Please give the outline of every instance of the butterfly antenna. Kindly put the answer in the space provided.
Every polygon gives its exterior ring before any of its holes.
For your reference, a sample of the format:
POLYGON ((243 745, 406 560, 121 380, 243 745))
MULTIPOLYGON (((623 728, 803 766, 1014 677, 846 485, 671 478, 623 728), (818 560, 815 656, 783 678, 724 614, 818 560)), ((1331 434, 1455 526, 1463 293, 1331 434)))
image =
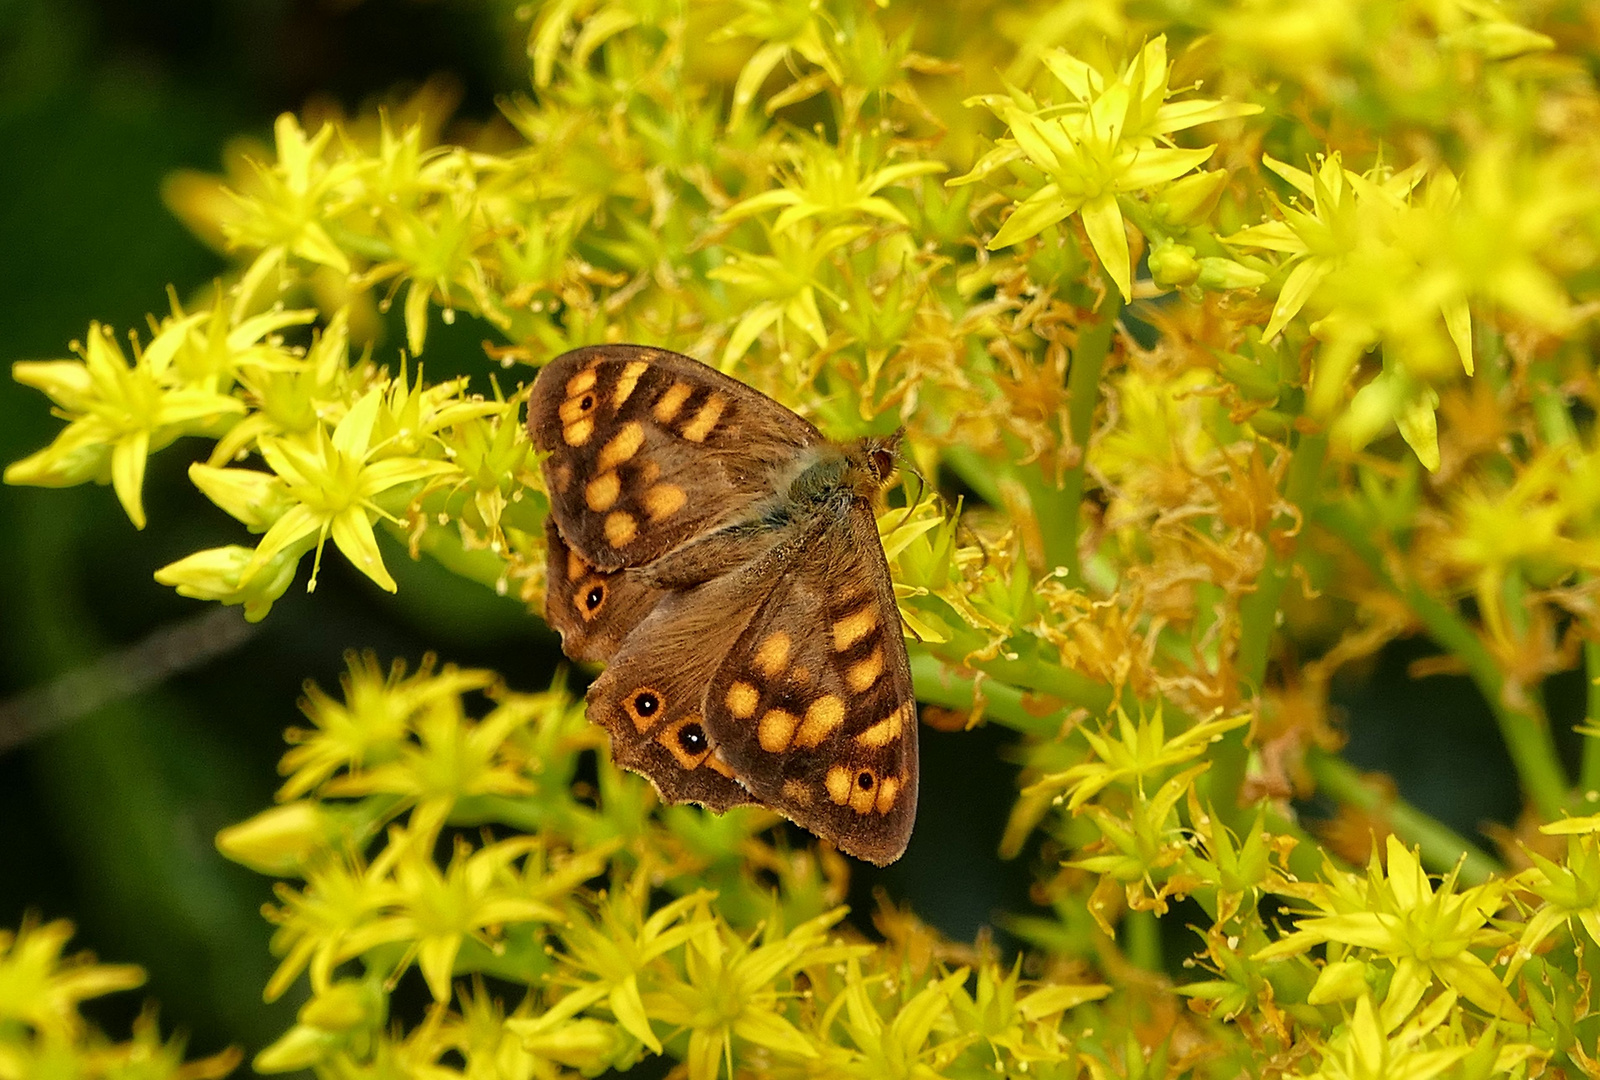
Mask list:
POLYGON ((918 483, 917 493, 914 499, 909 501, 901 520, 894 528, 903 527, 909 520, 912 514, 920 503, 926 491, 926 484, 923 475, 913 467, 907 466, 906 471, 909 475, 914 476, 918 483))

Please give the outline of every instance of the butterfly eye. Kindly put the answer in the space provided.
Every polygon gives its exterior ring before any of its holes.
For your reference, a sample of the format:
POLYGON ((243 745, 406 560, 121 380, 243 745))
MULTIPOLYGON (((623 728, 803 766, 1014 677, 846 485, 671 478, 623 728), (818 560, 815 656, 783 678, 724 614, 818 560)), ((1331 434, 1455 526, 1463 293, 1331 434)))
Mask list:
POLYGON ((648 717, 657 712, 660 706, 660 699, 652 691, 641 691, 633 698, 633 708, 640 717, 648 717))
POLYGON ((875 781, 873 774, 869 771, 862 771, 857 778, 857 782, 860 788, 864 791, 870 791, 874 785, 875 781))
POLYGON ((697 755, 705 751, 709 745, 707 737, 703 728, 700 724, 691 722, 683 726, 678 732, 678 739, 681 747, 688 753, 697 755))
POLYGON ((585 597, 585 603, 587 607, 591 612, 597 609, 603 602, 605 598, 605 589, 603 585, 596 585, 588 591, 585 597))
POLYGON ((870 456, 872 464, 877 476, 880 480, 886 477, 894 470, 894 457, 891 451, 881 447, 871 451, 870 456))
POLYGON ((585 394, 580 402, 580 410, 587 411, 594 408, 595 400, 592 394, 585 394))

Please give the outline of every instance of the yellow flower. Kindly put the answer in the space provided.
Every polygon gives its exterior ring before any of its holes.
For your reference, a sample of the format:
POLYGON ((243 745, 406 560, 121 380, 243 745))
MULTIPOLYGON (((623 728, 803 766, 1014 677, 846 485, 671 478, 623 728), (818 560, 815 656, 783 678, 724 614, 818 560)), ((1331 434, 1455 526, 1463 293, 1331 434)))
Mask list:
POLYGON ((93 963, 87 955, 63 961, 62 950, 73 931, 72 925, 62 919, 39 925, 25 921, 18 932, 0 930, 0 1028, 21 1022, 38 1033, 70 1038, 80 1034, 84 1023, 77 1010, 81 1001, 111 992, 138 987, 144 982, 143 970, 131 965, 102 965, 93 963))
POLYGON ((1278 891, 1298 895, 1320 913, 1299 918, 1294 931, 1254 954, 1256 960, 1273 960, 1298 955, 1320 944, 1333 943, 1368 952, 1395 965, 1381 1018, 1389 1028, 1410 1013, 1436 979, 1491 1016, 1524 1024, 1530 1020, 1489 965, 1471 949, 1502 946, 1510 940, 1488 924, 1505 899, 1506 882, 1496 881, 1457 891, 1454 873, 1445 878, 1436 891, 1412 851, 1391 834, 1386 841, 1387 874, 1374 851, 1365 879, 1327 865, 1328 884, 1283 884, 1278 891))
POLYGON ((519 762, 507 760, 503 746, 516 729, 526 724, 541 707, 537 698, 513 695, 476 723, 467 718, 459 693, 434 694, 409 722, 419 741, 402 743, 396 758, 330 781, 323 790, 330 796, 393 794, 415 802, 412 821, 426 825, 442 823, 458 800, 479 795, 523 796, 535 792, 535 786, 521 771, 519 762))
POLYGON ((271 165, 255 163, 255 190, 248 194, 228 192, 236 207, 220 221, 227 240, 235 248, 260 249, 238 286, 236 313, 247 312, 258 289, 278 271, 290 254, 346 275, 351 269, 347 254, 329 235, 329 226, 350 194, 346 189, 369 165, 356 157, 338 158, 328 152, 336 130, 332 124, 325 125, 309 140, 293 114, 279 115, 274 127, 277 160, 271 165))
POLYGON ((389 977, 397 977, 415 959, 436 1002, 450 1000, 450 983, 459 949, 469 937, 493 949, 495 937, 506 924, 559 921, 563 914, 549 902, 600 870, 606 854, 589 852, 551 874, 534 853, 543 851, 538 837, 523 837, 495 843, 475 851, 459 837, 449 864, 442 873, 431 852, 438 833, 428 830, 408 833, 393 832, 389 838, 390 851, 397 850, 390 907, 384 915, 365 924, 351 934, 345 948, 354 956, 386 943, 405 943, 406 952, 389 977), (519 859, 527 860, 520 874, 512 865, 519 859))
POLYGON ((734 86, 732 111, 729 121, 729 128, 737 128, 760 87, 779 64, 796 55, 819 67, 836 86, 843 82, 843 75, 837 60, 826 45, 839 34, 825 7, 813 0, 737 0, 745 11, 730 21, 718 37, 748 36, 762 42, 742 68, 734 86))
POLYGON ((829 339, 817 301, 821 263, 830 253, 865 234, 868 228, 860 225, 836 225, 816 235, 810 227, 796 227, 785 233, 771 233, 772 255, 732 253, 726 263, 709 271, 707 277, 733 286, 748 309, 731 333, 722 358, 725 366, 744 355, 763 331, 776 324, 782 342, 785 328, 791 324, 803 332, 821 349, 829 339))
POLYGON ((1145 778, 1162 779, 1167 771, 1204 753, 1207 747, 1227 732, 1248 723, 1248 715, 1224 717, 1194 725, 1170 739, 1166 738, 1162 708, 1158 705, 1148 718, 1135 721, 1120 708, 1116 709, 1118 729, 1114 737, 1109 731, 1097 733, 1085 727, 1080 729, 1098 759, 1041 778, 1025 795, 1037 790, 1070 789, 1068 809, 1076 810, 1110 784, 1119 783, 1142 786, 1145 778))
POLYGON ((1216 147, 1184 149, 1170 145, 1169 133, 1209 122, 1259 113, 1259 106, 1202 99, 1167 101, 1169 76, 1164 35, 1151 40, 1129 64, 1111 78, 1059 48, 1044 54, 1042 62, 1066 88, 1071 99, 1067 104, 1041 107, 1023 93, 985 101, 1008 126, 1011 138, 1005 138, 967 174, 949 183, 971 183, 1014 161, 1024 161, 1043 173, 1047 182, 1023 199, 987 246, 991 251, 1017 243, 1076 213, 1106 273, 1126 300, 1131 299, 1131 258, 1118 196, 1162 187, 1208 160, 1216 147))
POLYGON ((781 187, 752 196, 723 211, 718 220, 732 223, 777 207, 783 208, 771 227, 776 234, 788 231, 797 223, 815 216, 864 215, 904 226, 909 224, 901 210, 877 193, 884 188, 917 176, 947 171, 945 164, 934 161, 911 161, 880 165, 868 171, 862 162, 863 142, 858 136, 845 147, 835 147, 819 139, 810 139, 796 155, 798 160, 781 187))
POLYGON ((219 421, 247 410, 242 402, 203 386, 180 382, 171 362, 192 326, 207 316, 197 315, 168 321, 131 365, 107 327, 91 323, 86 345, 78 350, 82 361, 19 362, 12 367, 15 380, 42 390, 54 400, 70 423, 49 446, 5 468, 5 483, 61 487, 108 479, 134 527, 142 529, 146 522, 142 501, 142 486, 148 455, 186 434, 214 431, 219 421))
POLYGON ((264 618, 275 601, 282 596, 292 582, 298 566, 299 551, 283 551, 263 565, 255 564, 255 550, 239 545, 227 545, 194 553, 159 569, 153 576, 158 583, 174 587, 180 595, 196 599, 217 601, 227 605, 242 605, 247 621, 257 622, 264 618))
POLYGON ((446 462, 406 457, 380 458, 389 447, 371 440, 383 401, 382 387, 368 391, 341 420, 330 435, 319 426, 308 440, 262 436, 258 444, 264 460, 283 481, 293 505, 267 530, 246 572, 246 578, 286 551, 302 552, 314 545, 317 553, 308 589, 315 589, 323 544, 329 537, 353 564, 387 592, 398 588, 384 566, 372 528, 373 519, 398 520, 378 500, 396 487, 457 470, 446 462))
POLYGON ((298 798, 319 787, 341 770, 357 771, 369 765, 396 760, 407 746, 415 718, 441 700, 459 701, 460 695, 489 687, 496 679, 491 672, 448 665, 437 674, 427 662, 416 673, 407 676, 404 663, 397 661, 385 671, 371 654, 349 658, 349 672, 342 678, 343 700, 337 700, 315 685, 308 686, 302 710, 315 727, 311 729, 290 729, 289 738, 295 745, 285 754, 279 770, 289 777, 276 794, 280 801, 298 798))
POLYGON ((845 913, 840 908, 800 925, 786 936, 752 948, 720 921, 698 923, 684 950, 687 980, 643 996, 644 1005, 653 1018, 689 1028, 688 1073, 691 1080, 715 1080, 726 1060, 730 1077, 735 1076, 733 1046, 735 1038, 792 1058, 817 1058, 818 1052, 809 1040, 783 1016, 777 981, 805 965, 833 963, 865 950, 846 946, 825 947, 826 933, 845 913))

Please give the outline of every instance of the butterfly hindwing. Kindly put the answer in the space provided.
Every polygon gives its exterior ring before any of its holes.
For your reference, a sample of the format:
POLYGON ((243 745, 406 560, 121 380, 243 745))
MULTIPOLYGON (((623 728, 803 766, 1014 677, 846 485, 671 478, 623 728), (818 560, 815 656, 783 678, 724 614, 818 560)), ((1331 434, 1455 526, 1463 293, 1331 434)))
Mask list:
POLYGON ((529 402, 529 427, 537 446, 550 453, 544 465, 553 516, 566 543, 591 565, 605 571, 648 563, 688 540, 742 513, 754 500, 771 494, 773 469, 823 438, 812 425, 766 396, 686 356, 638 346, 604 345, 575 350, 557 358, 539 372, 529 402))
POLYGON ((761 593, 763 584, 749 579, 761 571, 761 564, 753 564, 695 588, 666 595, 624 644, 587 692, 588 716, 610 730, 614 760, 647 776, 667 802, 697 802, 719 811, 733 805, 762 801, 750 794, 726 759, 705 717, 705 691, 722 659, 756 610, 743 599, 761 593))
POLYGON ((575 660, 608 661, 628 634, 649 615, 666 592, 642 582, 636 572, 630 570, 600 571, 588 563, 565 543, 552 517, 546 519, 547 560, 546 621, 561 634, 563 651, 575 660))
POLYGON ((870 507, 856 502, 842 517, 819 516, 799 542, 780 545, 792 554, 775 575, 775 582, 711 679, 703 710, 709 730, 742 783, 759 799, 850 854, 882 865, 900 857, 910 836, 917 802, 917 718, 908 661, 892 584, 870 507))

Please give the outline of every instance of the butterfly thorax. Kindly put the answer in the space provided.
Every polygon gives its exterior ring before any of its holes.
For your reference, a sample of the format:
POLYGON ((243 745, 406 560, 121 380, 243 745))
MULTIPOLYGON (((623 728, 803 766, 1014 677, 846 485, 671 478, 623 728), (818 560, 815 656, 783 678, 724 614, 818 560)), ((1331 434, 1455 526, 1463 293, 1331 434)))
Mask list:
POLYGON ((842 516, 856 500, 872 501, 882 487, 892 463, 892 452, 885 449, 885 440, 880 437, 867 437, 848 444, 822 443, 799 455, 774 481, 775 494, 760 516, 771 526, 829 511, 842 516))

